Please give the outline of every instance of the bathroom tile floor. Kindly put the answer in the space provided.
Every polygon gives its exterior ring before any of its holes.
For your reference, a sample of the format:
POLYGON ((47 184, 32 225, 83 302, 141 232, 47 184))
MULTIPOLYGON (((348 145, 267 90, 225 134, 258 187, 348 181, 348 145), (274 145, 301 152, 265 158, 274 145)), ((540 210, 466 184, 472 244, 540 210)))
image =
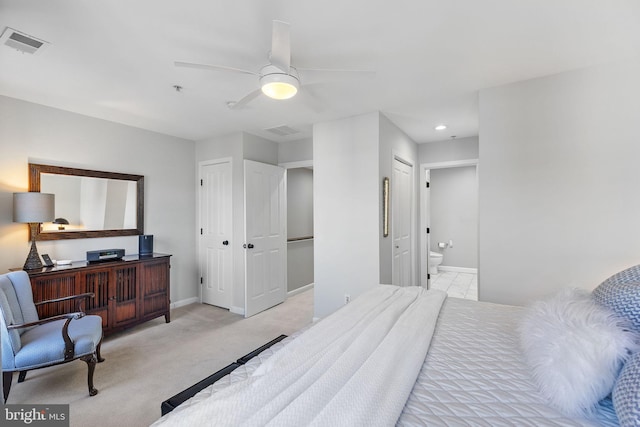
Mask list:
POLYGON ((431 276, 431 288, 447 291, 448 296, 467 299, 476 300, 478 299, 478 291, 477 274, 473 273, 466 273, 446 271, 442 271, 437 274, 431 276))

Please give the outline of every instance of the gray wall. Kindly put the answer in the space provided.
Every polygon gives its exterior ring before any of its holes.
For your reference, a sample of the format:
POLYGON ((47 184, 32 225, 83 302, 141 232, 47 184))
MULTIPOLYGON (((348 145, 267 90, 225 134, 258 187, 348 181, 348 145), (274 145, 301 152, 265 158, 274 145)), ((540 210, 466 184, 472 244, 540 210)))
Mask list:
POLYGON ((314 189, 314 220, 315 246, 314 263, 315 267, 314 308, 316 317, 324 317, 344 305, 344 295, 348 294, 353 298, 380 283, 379 276, 380 253, 379 248, 380 201, 379 164, 379 116, 377 112, 351 118, 316 124, 313 129, 314 189))
POLYGON ((477 257, 478 231, 477 212, 478 208, 476 166, 471 166, 437 169, 430 170, 431 228, 431 250, 437 251, 444 254, 442 266, 477 268, 477 257), (444 249, 438 248, 438 242, 447 242, 453 240, 453 247, 444 249))
POLYGON ((418 148, 419 164, 429 163, 433 163, 466 160, 479 158, 479 138, 476 136, 471 137, 420 144, 418 148))
POLYGON ((636 61, 573 71, 480 91, 479 246, 479 296, 481 300, 515 304, 523 304, 567 286, 592 289, 611 274, 638 263, 640 252, 640 166, 640 127, 637 122, 640 115, 640 63, 636 61))
MULTIPOLYGON (((173 254, 171 261, 171 301, 176 302, 195 300, 198 295, 195 255, 195 193, 194 142, 40 105, 0 96, 0 209, 0 272, 23 265, 29 251, 28 226, 12 222, 12 193, 28 191, 28 162, 32 162, 105 171, 145 175, 145 233, 154 235, 154 251, 173 254), (167 201, 175 208, 167 209, 167 201)), ((129 254, 138 252, 138 236, 115 237, 37 242, 39 254, 47 253, 54 259, 84 260, 88 249, 122 248, 129 254)))
MULTIPOLYGON (((294 168, 287 170, 287 225, 288 239, 306 237, 312 237, 314 233, 313 226, 313 170, 308 168, 294 168)), ((299 288, 314 283, 313 255, 314 243, 311 239, 300 241, 289 241, 287 246, 288 292, 299 288)))
POLYGON ((306 139, 284 142, 278 144, 278 161, 280 164, 299 161, 313 160, 313 143, 312 138, 306 138, 306 139))
MULTIPOLYGON (((382 237, 382 177, 390 176, 394 155, 413 163, 417 184, 418 168, 417 145, 380 112, 362 115, 314 125, 313 140, 314 180, 315 282, 315 317, 324 317, 343 305, 345 294, 355 297, 381 283, 390 283, 392 270, 391 239, 382 237)), ((414 199, 414 222, 417 226, 418 188, 416 184, 414 199)), ((417 237, 414 246, 416 257, 415 271, 419 271, 417 252, 417 237)))
MULTIPOLYGON (((413 173, 413 195, 412 218, 411 223, 413 240, 412 242, 413 266, 412 278, 418 285, 420 274, 418 227, 419 219, 419 198, 418 193, 419 185, 418 180, 419 174, 418 145, 384 115, 379 114, 379 175, 378 179, 380 198, 382 194, 382 181, 384 177, 392 178, 392 170, 395 156, 412 165, 413 173)), ((382 232, 383 222, 381 205, 378 210, 379 218, 379 226, 377 232, 379 236, 380 254, 380 283, 391 284, 393 268, 393 233, 391 229, 389 236, 384 237, 382 232)))
POLYGON ((313 236, 313 170, 308 168, 294 168, 287 170, 287 200, 288 204, 287 208, 288 214, 288 238, 296 238, 309 236, 313 236))

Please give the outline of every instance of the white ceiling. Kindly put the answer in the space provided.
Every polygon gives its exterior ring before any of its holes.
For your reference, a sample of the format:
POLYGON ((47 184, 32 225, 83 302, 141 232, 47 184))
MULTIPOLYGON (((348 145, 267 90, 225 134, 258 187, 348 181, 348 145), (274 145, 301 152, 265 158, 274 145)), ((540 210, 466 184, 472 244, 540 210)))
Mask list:
POLYGON ((313 123, 380 110, 418 143, 478 135, 478 90, 637 55, 640 44, 640 0, 291 0, 100 0, 0 0, 0 32, 7 26, 51 43, 36 55, 24 54, 0 45, 0 94, 196 141, 241 130, 281 142, 310 136, 313 123), (339 74, 301 74, 302 83, 314 83, 312 95, 307 92, 286 101, 277 101, 261 96, 242 110, 229 110, 225 103, 238 100, 259 86, 255 75, 174 67, 173 60, 219 64, 257 71, 267 63, 273 18, 291 23, 292 64, 299 67, 368 69, 376 72, 374 76, 339 74), (301 130, 300 134, 279 138, 263 129, 284 125, 301 130), (447 123, 448 129, 440 132, 433 130, 438 123, 447 123), (174 84, 185 88, 176 93, 174 84))

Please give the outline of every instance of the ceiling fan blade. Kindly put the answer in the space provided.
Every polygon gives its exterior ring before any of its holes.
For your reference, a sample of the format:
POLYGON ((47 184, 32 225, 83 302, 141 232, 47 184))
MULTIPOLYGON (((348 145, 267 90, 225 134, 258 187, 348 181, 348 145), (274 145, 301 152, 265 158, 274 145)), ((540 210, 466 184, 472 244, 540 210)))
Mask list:
POLYGON ((247 70, 232 67, 217 65, 194 63, 183 61, 175 61, 173 65, 180 67, 184 67, 200 69, 217 70, 237 72, 259 76, 258 73, 247 70))
POLYGON ((270 60, 272 64, 288 74, 289 72, 291 59, 290 42, 290 24, 281 21, 275 20, 273 22, 272 37, 272 43, 270 56, 270 60))
POLYGON ((306 84, 301 86, 300 89, 301 94, 304 99, 304 104, 314 112, 317 113, 321 113, 325 111, 325 107, 323 103, 315 89, 323 86, 320 82, 315 84, 306 84))
POLYGON ((376 77, 376 72, 371 70, 359 69, 324 69, 297 67, 294 68, 299 72, 299 76, 301 83, 305 85, 310 84, 336 82, 347 82, 356 80, 372 79, 376 77))
POLYGON ((234 110, 243 108, 244 106, 257 97, 262 94, 262 90, 260 88, 251 92, 247 95, 238 101, 236 102, 232 101, 227 103, 228 108, 234 110))
POLYGON ((340 73, 355 73, 368 75, 375 76, 376 72, 372 70, 358 69, 339 69, 317 68, 309 68, 296 66, 295 68, 299 71, 310 72, 317 72, 340 73))

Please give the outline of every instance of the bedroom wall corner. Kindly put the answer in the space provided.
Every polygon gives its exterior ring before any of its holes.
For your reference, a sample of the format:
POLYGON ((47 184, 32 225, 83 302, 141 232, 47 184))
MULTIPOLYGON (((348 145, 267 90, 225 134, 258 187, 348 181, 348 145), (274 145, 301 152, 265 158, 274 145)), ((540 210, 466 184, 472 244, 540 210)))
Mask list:
MULTIPOLYGON (((34 162, 105 171, 139 174, 145 176, 145 233, 154 234, 154 250, 171 254, 171 300, 175 302, 188 300, 197 295, 197 269, 194 261, 195 193, 193 184, 194 168, 194 141, 187 140, 7 97, 0 96, 0 145, 2 152, 0 161, 0 271, 22 266, 29 251, 27 226, 12 223, 12 192, 28 191, 28 162, 34 162), (180 209, 167 209, 168 201, 180 209)), ((45 241, 37 243, 39 254, 49 253, 53 259, 86 260, 86 251, 107 248, 123 248, 127 254, 138 253, 138 236, 45 241)))

